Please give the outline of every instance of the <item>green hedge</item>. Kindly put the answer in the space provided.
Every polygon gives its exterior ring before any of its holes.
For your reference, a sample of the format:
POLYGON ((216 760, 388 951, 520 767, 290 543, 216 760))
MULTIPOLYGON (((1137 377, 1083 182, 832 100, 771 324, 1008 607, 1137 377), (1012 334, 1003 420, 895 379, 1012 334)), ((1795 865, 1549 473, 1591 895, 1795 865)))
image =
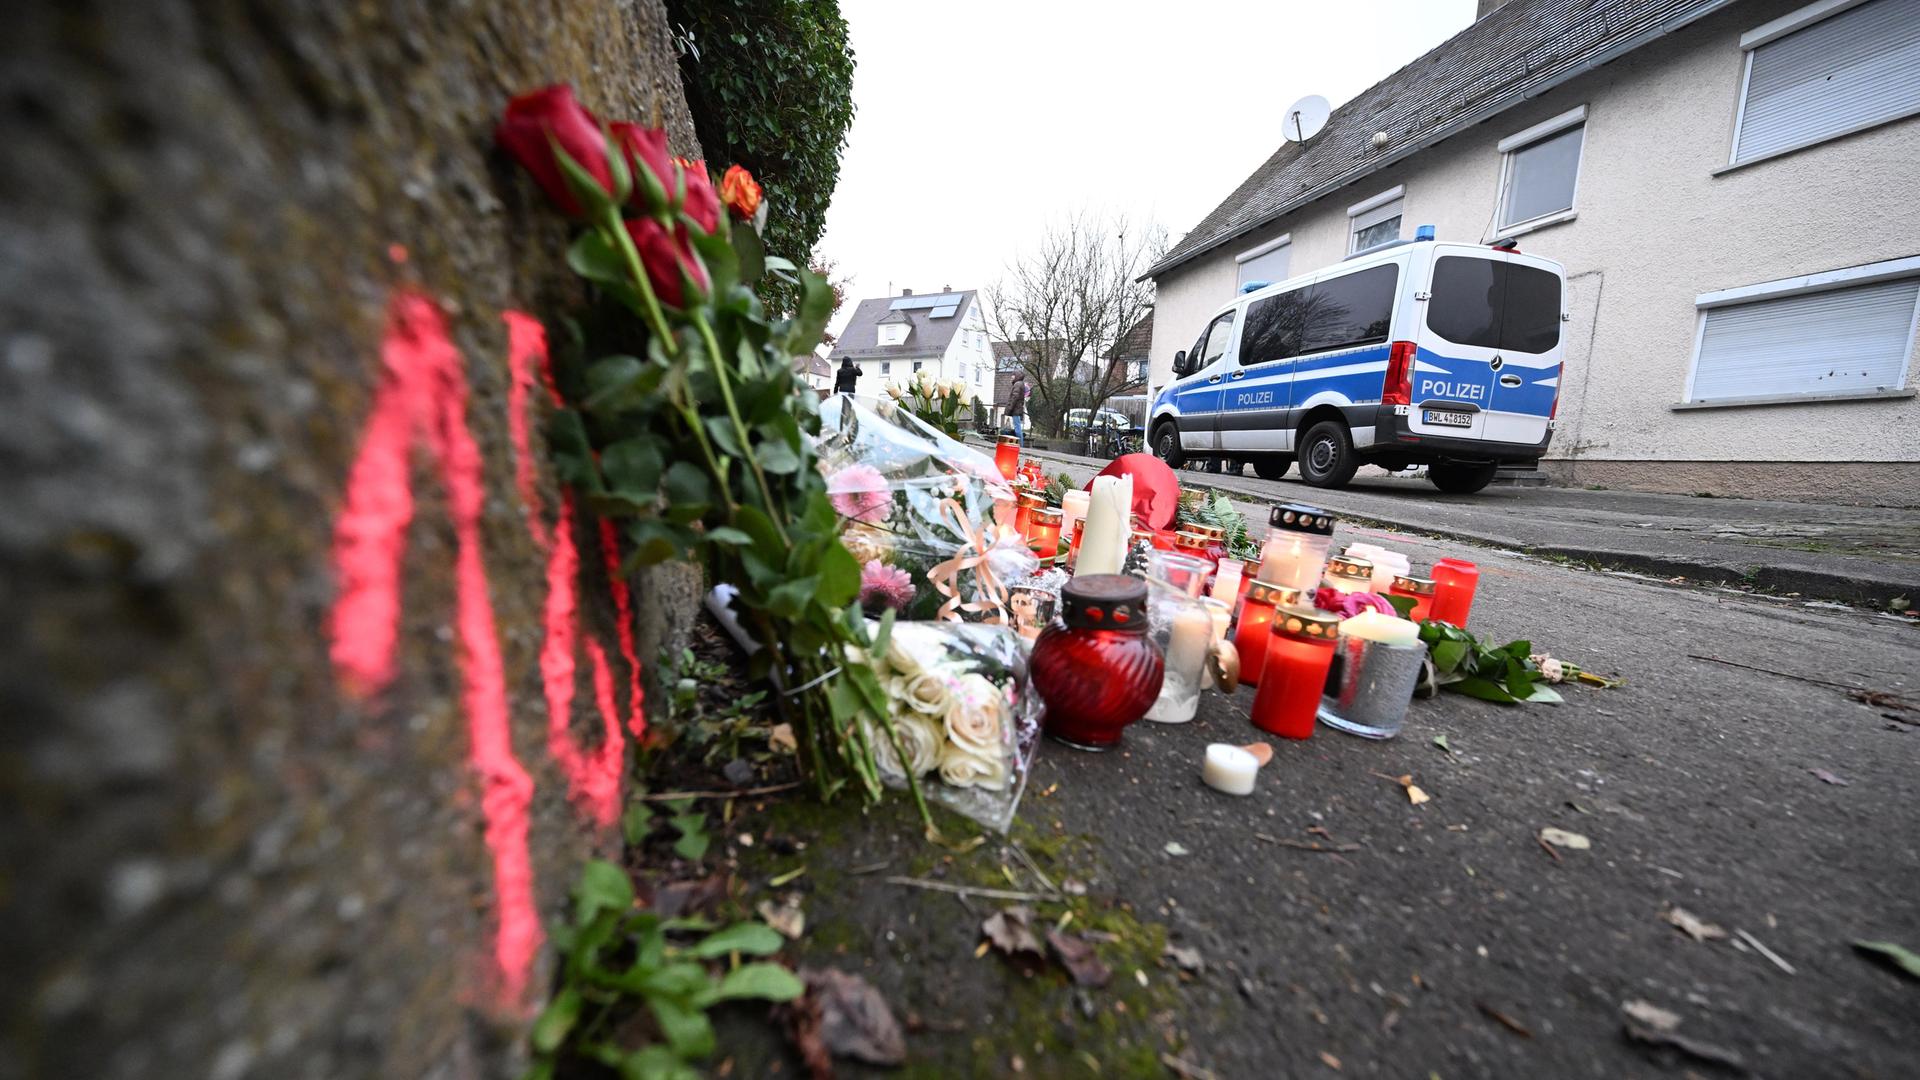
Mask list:
MULTIPOLYGON (((771 201, 764 240, 767 251, 804 265, 810 262, 839 173, 839 158, 853 114, 851 93, 854 62, 846 23, 835 0, 668 0, 670 23, 678 47, 686 94, 704 152, 715 165, 738 163, 752 172, 771 201)), ((763 297, 778 310, 791 310, 793 297, 777 291, 763 297)))

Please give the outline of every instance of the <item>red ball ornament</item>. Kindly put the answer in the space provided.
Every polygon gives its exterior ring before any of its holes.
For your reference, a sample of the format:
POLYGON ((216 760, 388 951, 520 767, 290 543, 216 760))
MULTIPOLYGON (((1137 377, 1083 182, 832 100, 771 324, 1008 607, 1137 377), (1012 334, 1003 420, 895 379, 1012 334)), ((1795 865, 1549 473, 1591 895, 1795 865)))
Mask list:
MULTIPOLYGON (((1171 524, 1176 514, 1180 492, 1180 486, 1172 469, 1159 459, 1149 454, 1136 453, 1120 456, 1100 471, 1096 476, 1121 476, 1130 474, 1133 478, 1133 516, 1143 527, 1155 531, 1164 530, 1171 524)), ((1091 492, 1091 479, 1084 489, 1091 492)))

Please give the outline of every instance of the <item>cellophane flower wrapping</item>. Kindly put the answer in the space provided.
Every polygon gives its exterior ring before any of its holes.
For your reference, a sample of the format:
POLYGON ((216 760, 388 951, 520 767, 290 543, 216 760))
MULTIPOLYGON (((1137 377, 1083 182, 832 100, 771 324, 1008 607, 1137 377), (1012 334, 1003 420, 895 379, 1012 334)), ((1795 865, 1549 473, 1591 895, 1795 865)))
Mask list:
POLYGON ((905 788, 910 770, 927 798, 1002 834, 1009 829, 1029 775, 1044 708, 1028 681, 1027 661, 1016 632, 1009 627, 971 623, 895 621, 884 653, 868 657, 887 695, 890 722, 899 745, 872 719, 865 721, 882 781, 891 787, 905 788))
POLYGON ((971 621, 1001 621, 1006 583, 1030 574, 1039 564, 1011 525, 1013 492, 989 456, 945 435, 885 397, 874 407, 846 395, 834 395, 821 404, 821 431, 815 448, 831 501, 842 520, 842 540, 863 567, 861 600, 869 615, 891 608, 904 620, 932 620, 948 606, 951 617, 971 621), (946 583, 964 604, 955 608, 934 588, 930 574, 960 556, 982 556, 978 565, 954 568, 946 583), (983 594, 1001 598, 999 607, 983 601, 983 594))

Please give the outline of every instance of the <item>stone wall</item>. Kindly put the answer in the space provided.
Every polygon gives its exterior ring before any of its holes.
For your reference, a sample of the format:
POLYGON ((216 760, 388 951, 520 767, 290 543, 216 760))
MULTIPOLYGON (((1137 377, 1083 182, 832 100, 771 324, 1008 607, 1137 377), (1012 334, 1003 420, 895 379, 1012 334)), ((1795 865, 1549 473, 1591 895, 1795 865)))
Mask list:
MULTIPOLYGON (((379 380, 383 326, 394 297, 411 289, 441 304, 470 389, 464 417, 480 453, 479 550, 504 673, 511 751, 533 779, 528 852, 538 919, 551 921, 582 858, 613 843, 572 808, 551 754, 540 665, 547 556, 516 487, 509 433, 506 309, 553 316, 581 299, 562 261, 566 228, 491 143, 492 124, 512 92, 566 80, 602 115, 666 121, 679 151, 696 152, 659 0, 301 3, 290 0, 168 0, 91 4, 33 1, 11 6, 0 45, 0 651, 0 1077, 488 1076, 514 1073, 523 1022, 551 963, 541 951, 517 1000, 497 962, 498 893, 472 751, 453 571, 459 545, 427 441, 412 452, 415 507, 402 569, 396 679, 366 701, 342 693, 328 657, 334 528, 379 380)), ((618 709, 630 704, 595 532, 579 527, 583 629, 613 658, 618 709)), ((682 574, 671 606, 651 581, 638 586, 645 665, 671 637, 693 591, 682 574)), ((590 747, 602 736, 588 664, 581 658, 572 729, 590 747)), ((558 502, 532 414, 534 488, 550 516, 558 502)))

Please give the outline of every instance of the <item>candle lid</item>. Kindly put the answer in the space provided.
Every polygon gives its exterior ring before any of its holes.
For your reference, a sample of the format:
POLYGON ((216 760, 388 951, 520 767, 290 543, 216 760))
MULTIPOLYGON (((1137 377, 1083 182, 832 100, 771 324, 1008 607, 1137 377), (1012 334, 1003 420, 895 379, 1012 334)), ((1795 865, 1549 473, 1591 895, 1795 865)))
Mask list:
POLYGON ((1270 513, 1270 527, 1330 537, 1334 528, 1334 518, 1325 510, 1299 504, 1288 504, 1274 507, 1270 513))
POLYGON ((1436 588, 1435 582, 1431 579, 1405 575, 1396 575, 1392 580, 1390 589, 1417 595, 1434 595, 1436 588))
POLYGON ((1028 490, 1023 490, 1017 495, 1018 505, 1031 510, 1038 510, 1047 506, 1046 496, 1040 492, 1028 490))
POLYGON ((1225 528, 1215 525, 1194 524, 1189 526, 1187 531, 1193 532, 1213 541, 1220 541, 1225 539, 1225 528))
POLYGON ((1301 590, 1264 581, 1254 580, 1248 588, 1246 598, 1248 602, 1278 607, 1293 605, 1301 599, 1301 590))
POLYGON ((1332 613, 1302 608, 1290 607, 1278 612, 1271 625, 1271 629, 1297 638, 1332 641, 1337 635, 1340 618, 1332 613))
POLYGON ((1004 446, 1008 445, 1019 446, 1021 441, 1019 437, 1010 435, 1003 435, 998 437, 998 444, 1004 446))
POLYGON ((1208 539, 1205 535, 1193 530, 1183 530, 1175 534, 1174 542, 1176 547, 1191 548, 1203 548, 1207 546, 1208 539))
POLYGON ((1063 512, 1059 509, 1047 507, 1033 508, 1030 518, 1031 522, 1036 525, 1058 527, 1063 521, 1063 512))
POLYGON ((1117 631, 1124 633, 1144 633, 1148 628, 1146 597, 1147 587, 1145 581, 1123 574, 1098 574, 1078 576, 1066 584, 1061 590, 1061 616, 1068 628, 1117 631))
POLYGON ((1344 555, 1330 557, 1327 564, 1327 573, 1335 576, 1365 578, 1371 577, 1374 563, 1367 559, 1344 555))

